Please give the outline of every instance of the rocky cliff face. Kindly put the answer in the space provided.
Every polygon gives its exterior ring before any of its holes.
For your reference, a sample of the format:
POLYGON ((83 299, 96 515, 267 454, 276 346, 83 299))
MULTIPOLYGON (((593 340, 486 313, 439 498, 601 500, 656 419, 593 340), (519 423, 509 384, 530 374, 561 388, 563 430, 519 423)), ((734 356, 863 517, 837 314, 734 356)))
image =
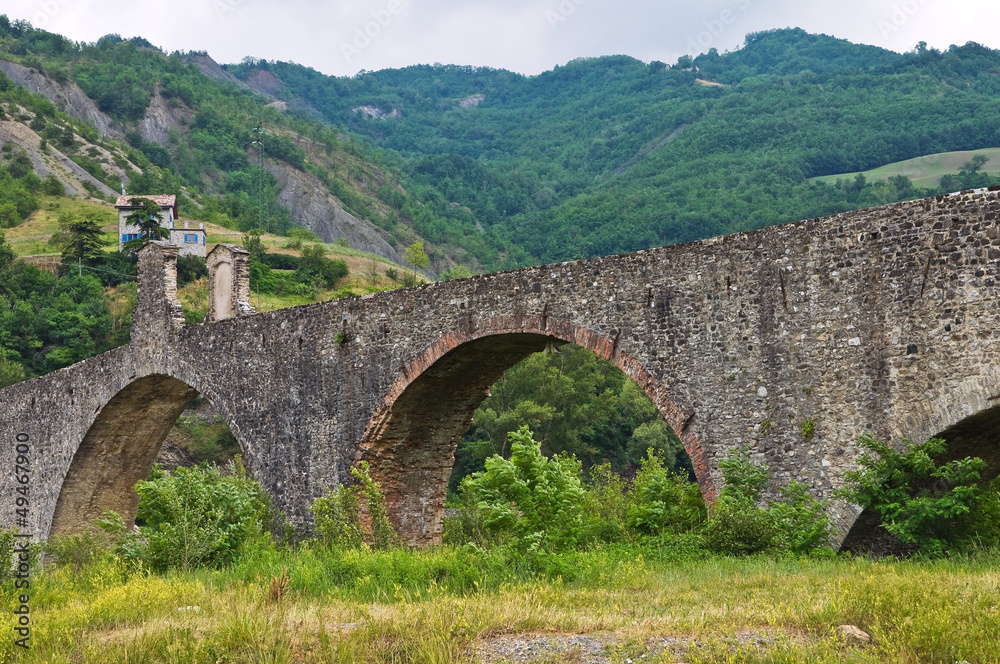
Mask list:
POLYGON ((84 121, 94 126, 102 137, 122 138, 124 134, 109 116, 101 111, 95 102, 88 97, 75 83, 68 81, 61 83, 56 82, 37 71, 16 63, 0 58, 0 69, 14 82, 25 87, 31 92, 44 95, 61 110, 76 119, 84 121))
MULTIPOLYGON (((113 193, 107 186, 88 173, 64 154, 50 144, 44 152, 41 149, 41 137, 24 123, 4 119, 0 124, 0 146, 11 144, 24 149, 32 162, 34 171, 42 179, 53 173, 62 183, 67 193, 71 195, 88 195, 83 183, 88 182, 105 196, 113 193)), ((107 161, 111 163, 105 166, 105 170, 115 171, 121 176, 122 172, 108 156, 107 161)), ((82 138, 76 137, 79 142, 89 146, 82 138)), ((97 148, 100 154, 105 151, 101 148, 97 148)))
POLYGON ((351 247, 383 256, 397 263, 401 262, 399 255, 379 230, 370 223, 360 220, 344 210, 343 205, 338 199, 328 192, 324 185, 312 174, 301 172, 282 162, 268 161, 268 170, 275 177, 281 190, 277 202, 288 209, 293 222, 300 224, 317 234, 324 242, 334 242, 341 238, 345 238, 351 247))
POLYGON ((208 77, 218 81, 232 83, 244 89, 251 89, 247 85, 228 72, 207 54, 192 55, 188 57, 187 61, 194 64, 208 77))
POLYGON ((151 100, 139 129, 140 134, 144 139, 163 146, 167 145, 171 128, 180 131, 182 127, 189 125, 196 113, 182 104, 171 105, 161 94, 158 88, 156 93, 151 100))

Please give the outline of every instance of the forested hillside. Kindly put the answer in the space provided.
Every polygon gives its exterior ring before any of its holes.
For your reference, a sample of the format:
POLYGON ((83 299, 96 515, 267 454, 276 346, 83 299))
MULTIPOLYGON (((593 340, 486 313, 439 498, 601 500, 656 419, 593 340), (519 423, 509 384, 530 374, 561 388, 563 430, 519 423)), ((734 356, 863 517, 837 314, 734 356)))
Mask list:
MULTIPOLYGON (((286 234, 297 223, 329 242, 343 238, 350 246, 399 260, 405 247, 430 235, 436 239, 426 246, 436 273, 459 262, 480 269, 494 269, 518 263, 495 236, 477 229, 469 213, 434 198, 414 195, 394 153, 388 154, 331 126, 239 85, 203 53, 165 54, 140 36, 126 40, 113 33, 93 43, 78 43, 0 16, 0 91, 7 110, 1 121, 24 124, 24 129, 10 127, 0 142, 26 150, 38 169, 46 170, 44 154, 53 156, 90 182, 86 191, 107 198, 126 184, 130 193, 170 192, 179 194, 183 215, 243 230, 258 227, 286 234)), ((55 169, 73 194, 78 188, 55 169)))
MULTIPOLYGON (((576 60, 539 76, 527 77, 501 70, 440 65, 361 73, 351 78, 328 77, 296 64, 249 60, 228 70, 251 85, 266 78, 272 93, 403 155, 405 170, 415 182, 436 187, 448 200, 469 208, 480 224, 526 250, 534 263, 622 252, 938 193, 936 189, 916 190, 902 178, 878 184, 855 179, 837 186, 806 182, 811 177, 866 170, 887 163, 934 153, 1000 146, 1000 53, 971 43, 942 53, 919 44, 911 53, 900 54, 795 29, 750 34, 741 50, 682 58, 671 66, 618 56, 576 60)), ((982 185, 992 181, 971 170, 949 186, 982 185)))

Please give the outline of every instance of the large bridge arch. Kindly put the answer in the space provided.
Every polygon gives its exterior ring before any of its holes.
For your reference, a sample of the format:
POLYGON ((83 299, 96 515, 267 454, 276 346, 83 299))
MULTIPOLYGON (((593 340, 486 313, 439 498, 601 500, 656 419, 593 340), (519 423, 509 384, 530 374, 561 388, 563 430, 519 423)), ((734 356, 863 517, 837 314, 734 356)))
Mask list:
POLYGON ((611 362, 644 390, 682 441, 694 467, 701 490, 707 500, 715 499, 716 487, 708 471, 701 443, 691 426, 691 416, 684 416, 661 382, 655 379, 638 359, 620 350, 616 342, 588 328, 545 316, 533 320, 500 318, 479 322, 474 329, 451 330, 403 367, 369 423, 354 462, 369 461, 373 477, 383 488, 389 513, 403 541, 412 544, 440 541, 445 495, 457 445, 470 425, 474 411, 488 395, 489 388, 508 369, 535 352, 542 351, 552 343, 574 343, 611 362))

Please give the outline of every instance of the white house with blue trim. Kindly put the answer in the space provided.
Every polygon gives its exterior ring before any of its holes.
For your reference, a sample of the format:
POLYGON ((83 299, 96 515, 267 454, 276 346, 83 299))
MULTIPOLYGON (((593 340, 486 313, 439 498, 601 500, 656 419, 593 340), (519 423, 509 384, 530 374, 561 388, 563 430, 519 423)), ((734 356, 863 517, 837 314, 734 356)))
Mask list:
POLYGON ((178 217, 178 209, 175 195, 121 195, 113 206, 118 210, 118 230, 119 250, 121 250, 125 242, 140 237, 139 227, 127 223, 126 218, 138 207, 131 204, 132 199, 143 198, 152 200, 161 207, 161 225, 170 231, 169 242, 179 247, 179 256, 197 256, 205 258, 207 253, 207 235, 203 224, 198 224, 198 228, 192 228, 190 222, 181 221, 178 217))

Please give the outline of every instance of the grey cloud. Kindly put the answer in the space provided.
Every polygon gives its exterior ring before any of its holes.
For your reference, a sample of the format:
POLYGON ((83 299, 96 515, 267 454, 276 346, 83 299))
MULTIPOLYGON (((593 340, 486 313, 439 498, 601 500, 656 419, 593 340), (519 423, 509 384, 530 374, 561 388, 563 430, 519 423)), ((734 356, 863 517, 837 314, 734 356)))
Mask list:
POLYGON ((221 62, 237 61, 246 55, 299 62, 330 74, 352 74, 363 68, 370 70, 434 62, 495 66, 535 74, 578 57, 619 54, 671 62, 684 53, 715 48, 724 51, 739 48, 748 32, 780 27, 797 27, 898 50, 908 50, 920 40, 939 48, 971 40, 995 47, 1000 45, 990 28, 1000 23, 1000 5, 973 0, 856 0, 816 3, 787 0, 709 0, 705 2, 657 2, 650 0, 374 0, 326 2, 315 0, 179 0, 138 3, 124 0, 5 0, 2 12, 15 19, 27 19, 78 40, 92 41, 112 31, 126 36, 141 35, 167 50, 206 50, 221 62), (391 2, 401 3, 403 9, 384 20, 391 2), (359 52, 345 56, 345 46, 359 52), (367 38, 364 48, 353 46, 367 38))

